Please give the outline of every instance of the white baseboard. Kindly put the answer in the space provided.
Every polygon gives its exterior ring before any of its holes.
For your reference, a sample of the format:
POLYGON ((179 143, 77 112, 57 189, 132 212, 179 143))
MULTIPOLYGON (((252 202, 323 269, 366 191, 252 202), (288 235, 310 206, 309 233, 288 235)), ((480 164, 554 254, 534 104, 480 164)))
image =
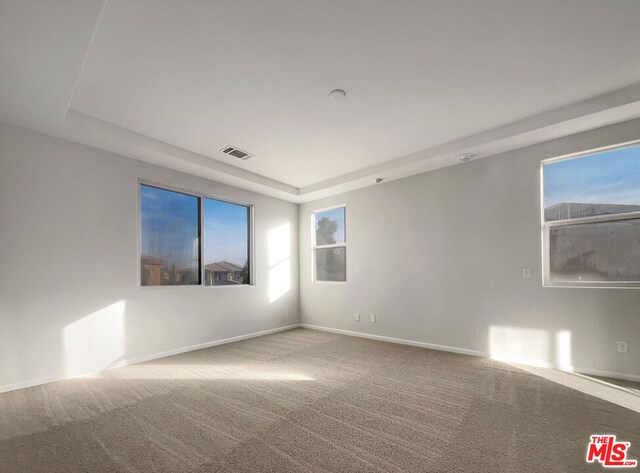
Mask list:
POLYGON ((528 365, 561 371, 577 373, 592 376, 598 376, 637 382, 640 382, 640 375, 629 374, 589 368, 578 367, 574 366, 569 370, 550 362, 536 360, 522 359, 510 359, 498 357, 493 357, 490 353, 477 350, 416 341, 371 334, 302 323, 301 322, 300 327, 334 333, 351 336, 425 348, 479 357, 490 358, 509 363, 528 365))
POLYGON ((623 380, 636 382, 640 382, 640 375, 629 374, 589 368, 577 367, 573 367, 572 372, 592 376, 604 377, 623 380))
POLYGON ((483 357, 489 357, 488 353, 470 349, 448 346, 429 343, 396 338, 378 335, 332 328, 302 323, 298 326, 305 328, 340 334, 357 337, 389 342, 398 344, 407 345, 455 353, 483 357))
MULTIPOLYGON (((16 383, 0 386, 0 393, 31 387, 58 381, 90 375, 98 372, 144 362, 188 352, 285 331, 300 327, 345 335, 437 350, 479 357, 491 358, 490 353, 477 350, 429 343, 365 333, 301 323, 238 336, 175 349, 125 360, 121 360, 105 369, 73 376, 59 375, 34 379, 16 383)), ((572 367, 571 372, 594 376, 598 376, 637 382, 640 382, 640 376, 632 374, 615 372, 590 368, 572 367)), ((566 370, 551 363, 532 360, 505 360, 501 361, 531 365, 562 371, 566 370)))
POLYGON ((235 342, 289 330, 299 327, 299 323, 234 337, 207 342, 200 344, 184 347, 153 354, 136 357, 125 360, 121 360, 101 370, 71 376, 63 375, 58 375, 28 380, 26 381, 0 386, 0 393, 46 384, 53 382, 85 376, 91 375, 99 372, 144 362, 188 352, 211 347, 235 342))
POLYGON ((44 377, 11 384, 4 385, 0 386, 0 393, 12 391, 26 388, 50 383, 66 379, 69 379, 65 376, 55 375, 57 376, 44 377))

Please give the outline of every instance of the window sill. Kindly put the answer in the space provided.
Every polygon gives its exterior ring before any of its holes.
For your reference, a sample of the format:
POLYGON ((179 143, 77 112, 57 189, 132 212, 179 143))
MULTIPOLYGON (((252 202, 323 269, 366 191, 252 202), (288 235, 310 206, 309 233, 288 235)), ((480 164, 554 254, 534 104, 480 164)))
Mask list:
POLYGON ((583 289, 640 289, 640 282, 625 283, 617 282, 543 282, 543 288, 560 288, 583 289))

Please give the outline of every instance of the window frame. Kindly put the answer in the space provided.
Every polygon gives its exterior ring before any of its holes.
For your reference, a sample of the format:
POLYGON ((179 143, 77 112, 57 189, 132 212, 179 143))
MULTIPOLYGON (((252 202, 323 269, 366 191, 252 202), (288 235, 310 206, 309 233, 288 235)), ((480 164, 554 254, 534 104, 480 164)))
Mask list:
POLYGON ((138 177, 137 182, 137 268, 137 287, 141 290, 151 290, 173 288, 186 288, 190 289, 201 288, 220 288, 251 287, 256 286, 255 265, 255 253, 254 222, 255 204, 237 201, 207 193, 194 191, 138 177), (183 194, 198 198, 198 210, 199 266, 200 280, 199 284, 183 285, 164 285, 151 286, 142 284, 142 265, 141 261, 142 251, 142 222, 141 199, 141 185, 183 194), (204 244, 205 240, 204 223, 204 198, 247 207, 248 211, 247 223, 248 227, 248 251, 249 283, 234 285, 205 285, 204 244))
POLYGON ((628 142, 577 152, 543 160, 540 163, 540 208, 542 251, 542 287, 579 288, 599 288, 622 289, 640 289, 640 281, 552 281, 550 271, 551 264, 550 257, 550 235, 552 227, 572 226, 640 219, 640 211, 605 215, 600 215, 561 220, 545 221, 544 190, 544 166, 562 161, 580 158, 615 150, 640 145, 640 140, 634 140, 628 142))
POLYGON ((312 210, 310 215, 311 221, 311 280, 312 284, 346 284, 348 280, 347 273, 348 269, 347 258, 348 251, 347 250, 347 204, 341 204, 323 208, 312 210), (316 214, 326 212, 340 208, 344 209, 344 242, 340 243, 325 245, 316 245, 316 229, 315 218, 316 214), (331 249, 334 248, 344 248, 345 252, 345 281, 330 281, 318 280, 316 272, 316 250, 321 249, 331 249))

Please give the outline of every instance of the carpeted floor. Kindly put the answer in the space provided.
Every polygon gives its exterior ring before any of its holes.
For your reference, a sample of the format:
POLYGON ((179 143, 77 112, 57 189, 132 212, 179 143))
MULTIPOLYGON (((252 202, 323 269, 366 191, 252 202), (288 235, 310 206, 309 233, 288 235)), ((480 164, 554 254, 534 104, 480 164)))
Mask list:
POLYGON ((640 451, 640 414, 495 361, 302 329, 295 330, 166 358, 86 377, 0 394, 0 471, 13 473, 134 472, 457 472, 561 472, 602 471, 601 466, 585 464, 584 458, 589 434, 613 433, 632 444, 632 456, 637 458, 640 451))

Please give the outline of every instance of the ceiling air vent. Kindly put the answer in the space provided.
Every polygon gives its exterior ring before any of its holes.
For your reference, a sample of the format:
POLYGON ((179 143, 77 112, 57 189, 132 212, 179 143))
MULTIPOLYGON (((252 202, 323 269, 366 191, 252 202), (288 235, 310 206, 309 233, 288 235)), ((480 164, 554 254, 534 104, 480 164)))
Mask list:
POLYGON ((220 150, 224 153, 232 156, 239 159, 243 160, 247 160, 255 156, 238 148, 232 146, 228 146, 220 150))

